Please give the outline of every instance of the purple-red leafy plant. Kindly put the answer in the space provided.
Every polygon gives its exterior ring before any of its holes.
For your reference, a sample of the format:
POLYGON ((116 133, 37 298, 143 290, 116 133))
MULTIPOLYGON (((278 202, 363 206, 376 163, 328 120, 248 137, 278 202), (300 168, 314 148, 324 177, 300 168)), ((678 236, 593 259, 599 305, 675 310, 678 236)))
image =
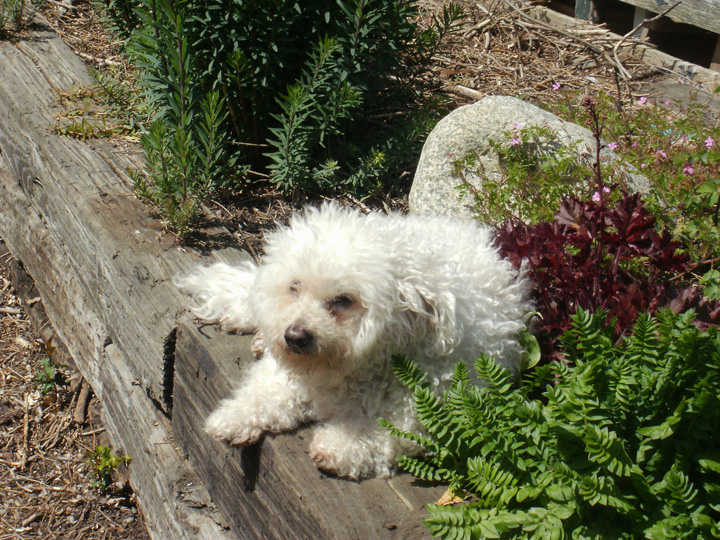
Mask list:
POLYGON ((639 195, 623 193, 616 204, 609 206, 610 193, 619 187, 604 184, 599 159, 602 128, 593 99, 587 98, 582 104, 590 110, 591 125, 597 144, 597 153, 594 167, 595 195, 591 201, 568 199, 562 201, 553 221, 531 225, 514 221, 505 223, 497 233, 502 252, 518 268, 524 259, 530 275, 535 282, 536 308, 540 315, 536 329, 546 358, 559 358, 555 348, 558 338, 571 326, 571 318, 579 308, 596 312, 602 310, 608 313, 617 337, 625 334, 632 326, 638 314, 642 312, 652 313, 665 306, 670 306, 676 313, 694 307, 699 312, 699 320, 706 323, 720 323, 720 306, 705 300, 696 287, 683 287, 680 279, 692 269, 688 256, 680 249, 684 246, 672 239, 668 231, 658 232, 655 219, 645 208, 639 195))

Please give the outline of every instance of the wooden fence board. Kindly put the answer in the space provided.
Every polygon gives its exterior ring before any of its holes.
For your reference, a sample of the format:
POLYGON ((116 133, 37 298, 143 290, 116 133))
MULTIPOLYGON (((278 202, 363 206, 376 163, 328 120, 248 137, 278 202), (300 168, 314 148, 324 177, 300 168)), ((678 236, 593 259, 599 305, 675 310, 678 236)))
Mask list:
POLYGON ((153 539, 232 539, 197 474, 172 442, 171 423, 159 410, 169 408, 167 382, 171 379, 163 347, 183 309, 184 299, 170 286, 169 277, 195 264, 199 257, 181 251, 133 195, 121 171, 139 161, 106 141, 90 144, 50 134, 54 113, 59 112, 56 93, 60 90, 91 82, 83 65, 51 30, 40 28, 18 43, 0 41, 0 236, 34 280, 50 320, 78 366, 103 402, 103 420, 114 444, 132 457, 131 478, 153 539))
MULTIPOLYGON (((682 2, 667 15, 670 19, 708 30, 716 34, 720 34, 720 0, 682 0, 682 2)), ((645 9, 655 14, 661 13, 676 2, 678 0, 621 0, 622 2, 645 9)))

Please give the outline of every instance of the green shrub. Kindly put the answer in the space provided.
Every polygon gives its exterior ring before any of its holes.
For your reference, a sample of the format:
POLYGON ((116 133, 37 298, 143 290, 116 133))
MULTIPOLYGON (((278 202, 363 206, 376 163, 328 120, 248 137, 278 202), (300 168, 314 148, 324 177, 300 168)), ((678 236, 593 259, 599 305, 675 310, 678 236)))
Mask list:
POLYGON ((149 178, 139 187, 156 199, 171 198, 169 220, 174 221, 173 213, 192 214, 203 197, 220 184, 236 185, 245 176, 267 179, 285 192, 310 189, 371 191, 411 163, 431 125, 425 112, 413 106, 421 97, 414 84, 425 69, 443 38, 457 29, 462 11, 451 4, 433 29, 420 32, 412 18, 417 12, 416 0, 271 1, 245 0, 138 0, 138 25, 127 48, 143 72, 141 81, 149 100, 158 110, 158 123, 142 140, 149 157, 149 178), (212 152, 206 147, 208 138, 214 140, 212 152), (213 111, 213 123, 208 122, 208 111, 213 111))
POLYGON ((454 173, 464 180, 469 173, 484 179, 476 188, 466 180, 460 189, 471 196, 477 220, 485 223, 500 224, 509 219, 531 223, 551 221, 562 199, 571 197, 590 198, 594 187, 590 181, 593 175, 590 165, 583 160, 576 146, 566 146, 559 141, 557 133, 547 126, 534 126, 524 127, 518 124, 513 130, 503 133, 507 140, 498 141, 490 140, 490 146, 497 155, 502 177, 498 180, 485 178, 475 154, 470 155, 454 164, 454 173))
POLYGON ((720 443, 720 335, 715 327, 703 332, 694 327, 692 311, 679 316, 665 310, 656 317, 640 315, 632 333, 618 345, 611 340, 612 325, 606 325, 605 316, 579 311, 564 339, 566 361, 543 366, 516 387, 511 375, 485 356, 476 362, 477 374, 488 385, 480 388, 470 383, 468 370, 461 364, 456 368, 451 388, 441 397, 428 390, 416 365, 405 360, 397 363, 396 372, 412 390, 418 416, 428 435, 409 434, 380 421, 398 435, 421 443, 430 451, 425 457, 401 457, 400 466, 422 479, 449 482, 451 493, 467 500, 454 506, 431 506, 426 526, 441 538, 576 538, 580 539, 641 538, 720 538, 720 443), (536 397, 543 385, 542 397, 536 397))

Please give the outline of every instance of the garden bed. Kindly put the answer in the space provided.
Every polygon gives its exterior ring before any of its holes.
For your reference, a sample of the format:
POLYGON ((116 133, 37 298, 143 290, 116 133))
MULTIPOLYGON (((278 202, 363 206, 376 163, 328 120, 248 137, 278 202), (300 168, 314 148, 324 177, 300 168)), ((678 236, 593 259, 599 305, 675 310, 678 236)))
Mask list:
MULTIPOLYGON (((414 538, 429 533, 420 528, 423 504, 436 500, 443 488, 414 485, 408 476, 356 484, 321 476, 305 454, 304 431, 267 439, 261 449, 235 451, 200 434, 201 421, 221 396, 228 394, 230 381, 237 375, 236 359, 249 357, 247 338, 219 336, 213 329, 199 330, 187 322, 183 299, 170 284, 171 277, 204 259, 238 261, 237 245, 256 255, 262 230, 284 217, 303 200, 286 201, 279 193, 258 185, 240 196, 210 204, 210 210, 227 228, 207 229, 189 239, 198 252, 186 250, 135 197, 126 170, 141 168, 142 158, 135 147, 121 139, 78 141, 48 131, 67 110, 59 104, 58 94, 92 84, 84 66, 46 26, 34 29, 16 43, 0 42, 0 207, 0 235, 34 279, 54 327, 102 402, 104 420, 115 449, 132 456, 131 479, 153 538, 336 537, 353 530, 378 538, 414 538)), ((542 25, 557 24, 553 15, 538 11, 535 23, 511 11, 492 13, 480 6, 472 8, 473 23, 447 56, 438 56, 435 71, 436 90, 447 92, 461 102, 489 93, 524 95, 537 102, 553 98, 554 86, 592 91, 621 86, 626 105, 670 81, 625 51, 619 59, 635 78, 615 84, 613 63, 584 44, 582 34, 569 29, 560 34, 542 25)), ((680 91, 712 85, 715 75, 683 66, 680 91)), ((87 53, 75 39, 78 54, 100 68, 118 61, 100 48, 87 53)), ((602 51, 608 53, 618 38, 594 28, 606 41, 602 51)), ((397 208, 405 203, 401 197, 372 203, 397 208)), ((79 10, 74 9, 60 19, 75 17, 79 10)))

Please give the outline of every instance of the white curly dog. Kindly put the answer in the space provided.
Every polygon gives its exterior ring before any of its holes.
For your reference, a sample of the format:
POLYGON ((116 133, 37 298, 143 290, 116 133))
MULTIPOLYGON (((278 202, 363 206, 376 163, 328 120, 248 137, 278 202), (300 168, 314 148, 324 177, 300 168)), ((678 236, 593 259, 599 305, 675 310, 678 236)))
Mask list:
POLYGON ((500 258, 490 230, 470 221, 418 216, 364 214, 329 203, 293 217, 288 227, 269 234, 263 263, 234 267, 220 262, 177 280, 178 286, 196 299, 195 313, 202 319, 221 323, 225 329, 246 332, 257 331, 263 351, 231 398, 223 400, 206 421, 206 433, 235 445, 252 445, 265 433, 287 432, 306 422, 317 422, 309 454, 320 469, 349 479, 389 475, 397 456, 419 450, 411 443, 394 436, 379 426, 376 420, 381 416, 403 430, 419 430, 410 393, 397 379, 392 368, 392 355, 401 354, 418 362, 435 390, 442 391, 450 380, 457 361, 471 362, 482 353, 489 354, 505 367, 517 371, 522 350, 518 338, 530 309, 527 279, 513 270, 509 261, 500 258))

